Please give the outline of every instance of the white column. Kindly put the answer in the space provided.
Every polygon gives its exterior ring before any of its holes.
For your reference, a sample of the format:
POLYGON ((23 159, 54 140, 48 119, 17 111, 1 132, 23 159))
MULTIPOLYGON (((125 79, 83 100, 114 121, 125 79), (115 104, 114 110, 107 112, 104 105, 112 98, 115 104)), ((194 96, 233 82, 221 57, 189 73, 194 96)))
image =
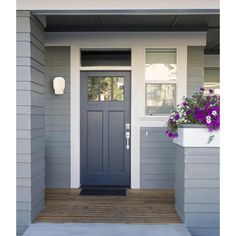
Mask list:
POLYGON ((71 46, 71 64, 70 62, 71 70, 71 97, 70 101, 71 107, 71 162, 71 188, 76 188, 80 187, 80 48, 76 46, 71 46))

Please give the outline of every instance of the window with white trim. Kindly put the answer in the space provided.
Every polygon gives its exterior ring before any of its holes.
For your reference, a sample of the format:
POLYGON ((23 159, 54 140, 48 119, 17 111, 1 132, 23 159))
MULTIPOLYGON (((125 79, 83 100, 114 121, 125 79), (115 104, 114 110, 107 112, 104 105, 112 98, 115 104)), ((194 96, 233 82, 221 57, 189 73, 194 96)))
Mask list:
POLYGON ((176 90, 177 76, 176 49, 171 49, 164 48, 160 49, 146 49, 145 56, 145 116, 153 116, 164 115, 169 114, 171 110, 175 108, 176 102, 176 90))

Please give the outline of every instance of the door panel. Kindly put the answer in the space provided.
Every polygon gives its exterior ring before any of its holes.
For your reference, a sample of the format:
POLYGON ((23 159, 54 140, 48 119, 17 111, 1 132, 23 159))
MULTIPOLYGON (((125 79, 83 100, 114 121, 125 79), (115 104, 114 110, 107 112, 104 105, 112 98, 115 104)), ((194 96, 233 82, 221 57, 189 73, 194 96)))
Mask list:
POLYGON ((81 75, 81 185, 117 185, 130 186, 130 148, 126 149, 126 133, 131 131, 127 130, 125 124, 130 122, 130 72, 82 72, 81 75))
POLYGON ((87 158, 87 169, 88 173, 98 172, 98 173, 103 171, 103 155, 102 151, 103 151, 102 147, 103 143, 103 132, 102 127, 103 119, 103 115, 101 111, 88 111, 87 116, 88 121, 87 126, 88 133, 87 136, 88 151, 87 158))
POLYGON ((125 120, 125 115, 123 111, 111 111, 113 112, 109 112, 109 133, 108 140, 109 160, 109 168, 108 168, 111 173, 123 173, 125 172, 124 165, 124 158, 119 158, 125 156, 125 152, 124 137, 125 136, 124 132, 125 126, 124 128, 125 120))

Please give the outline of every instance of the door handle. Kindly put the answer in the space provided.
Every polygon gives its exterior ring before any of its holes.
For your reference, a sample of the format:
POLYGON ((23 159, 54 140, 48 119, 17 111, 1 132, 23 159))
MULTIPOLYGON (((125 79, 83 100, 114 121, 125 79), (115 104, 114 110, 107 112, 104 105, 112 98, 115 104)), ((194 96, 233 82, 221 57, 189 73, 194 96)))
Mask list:
POLYGON ((126 132, 126 150, 129 150, 130 148, 130 132, 126 132))

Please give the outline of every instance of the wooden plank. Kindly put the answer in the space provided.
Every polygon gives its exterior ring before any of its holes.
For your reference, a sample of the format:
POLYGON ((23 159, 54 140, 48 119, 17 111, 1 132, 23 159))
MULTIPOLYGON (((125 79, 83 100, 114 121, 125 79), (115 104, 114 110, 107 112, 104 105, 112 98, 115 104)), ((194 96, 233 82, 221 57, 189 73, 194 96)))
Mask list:
POLYGON ((148 223, 152 224, 161 223, 181 223, 181 221, 175 210, 174 203, 174 190, 127 190, 127 196, 79 196, 80 189, 46 189, 45 201, 46 200, 45 208, 34 221, 39 222, 71 222, 84 223, 88 222, 95 223, 137 223, 135 224, 148 223))

